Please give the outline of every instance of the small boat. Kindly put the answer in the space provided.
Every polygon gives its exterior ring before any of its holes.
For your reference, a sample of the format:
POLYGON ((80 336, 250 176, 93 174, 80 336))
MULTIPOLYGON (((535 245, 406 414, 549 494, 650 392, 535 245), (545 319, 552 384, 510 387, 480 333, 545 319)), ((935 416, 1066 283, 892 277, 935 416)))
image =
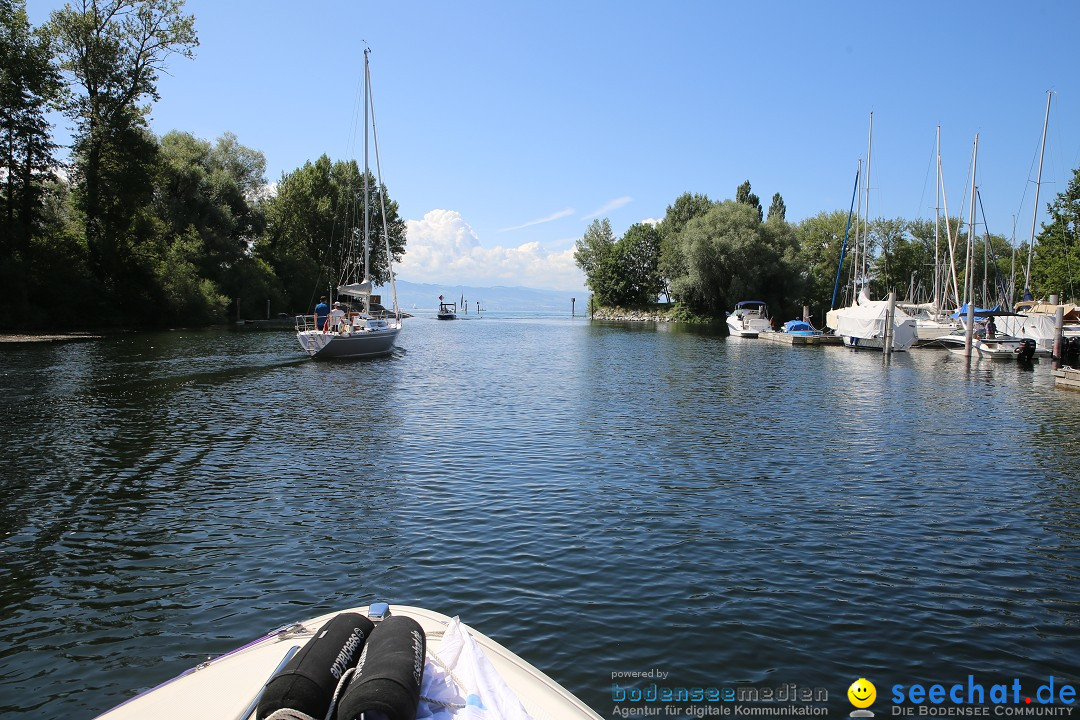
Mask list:
POLYGON ((440 320, 453 320, 457 318, 457 306, 453 303, 448 303, 443 301, 443 296, 439 296, 440 302, 436 318, 440 320))
POLYGON ((740 337, 755 338, 761 333, 771 331, 772 327, 771 320, 768 316, 766 303, 755 300, 745 300, 737 303, 735 309, 727 318, 727 325, 731 335, 740 337))
POLYGON ((810 323, 802 320, 792 320, 785 323, 782 327, 781 332, 793 335, 807 337, 815 337, 823 335, 823 331, 815 329, 810 323))
POLYGON ((356 720, 363 715, 382 717, 416 717, 524 720, 530 717, 566 720, 600 720, 600 716, 551 678, 503 646, 454 618, 423 608, 379 603, 363 608, 351 608, 278 628, 258 639, 201 664, 133 698, 99 716, 99 720, 217 718, 261 720, 268 717, 326 717, 332 713, 340 720, 356 720))
MULTIPOLYGON (((1024 338, 1008 335, 996 335, 991 338, 973 335, 971 353, 972 357, 996 360, 1012 360, 1016 359, 1029 360, 1036 355, 1048 353, 1037 349, 1035 341, 1029 338, 1024 338)), ((965 332, 962 328, 951 334, 937 338, 937 342, 954 354, 964 355, 966 342, 965 332)))

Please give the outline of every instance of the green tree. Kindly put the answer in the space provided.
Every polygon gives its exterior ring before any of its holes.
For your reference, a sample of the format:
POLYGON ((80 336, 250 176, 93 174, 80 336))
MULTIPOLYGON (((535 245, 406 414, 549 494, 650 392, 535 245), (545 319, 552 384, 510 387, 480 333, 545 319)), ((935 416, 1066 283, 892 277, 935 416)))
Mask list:
POLYGON ((762 206, 759 197, 751 191, 751 184, 748 179, 737 188, 735 202, 747 205, 756 209, 759 222, 762 220, 763 216, 762 206))
POLYGON ((780 193, 775 193, 772 199, 767 216, 767 220, 777 219, 781 221, 786 221, 786 206, 780 193))
POLYGON ((812 318, 823 317, 825 312, 833 307, 833 294, 836 289, 836 307, 850 304, 850 278, 854 237, 853 230, 848 232, 847 248, 844 252, 844 268, 839 274, 839 287, 837 287, 837 268, 839 264, 849 212, 836 210, 831 212, 823 212, 799 222, 794 228, 798 244, 798 257, 796 264, 803 279, 804 292, 801 304, 810 305, 812 318))
MULTIPOLYGON (((255 242, 255 256, 267 262, 281 280, 291 307, 310 309, 314 297, 343 282, 361 279, 363 257, 363 176, 355 161, 332 162, 324 154, 314 163, 307 163, 296 171, 282 176, 275 196, 266 201, 267 230, 263 239, 255 242)), ((370 236, 369 274, 375 285, 388 283, 390 270, 386 252, 382 209, 377 182, 368 174, 368 204, 370 236)), ((387 231, 393 262, 399 263, 405 251, 406 229, 395 203, 384 186, 387 231)))
POLYGON ((147 108, 140 105, 145 99, 158 100, 156 81, 171 56, 191 57, 198 43, 193 16, 182 15, 183 0, 79 0, 76 8, 69 4, 51 14, 50 27, 57 40, 61 67, 72 79, 74 91, 69 96, 64 108, 76 124, 75 150, 76 168, 81 185, 78 200, 86 216, 86 234, 92 265, 99 276, 115 280, 124 270, 126 255, 139 253, 130 244, 147 241, 132 232, 140 210, 149 202, 150 175, 157 144, 145 129, 147 108))
POLYGON ((586 284, 593 293, 599 306, 615 304, 617 278, 612 276, 617 273, 617 263, 615 257, 615 238, 608 218, 593 220, 582 237, 575 242, 575 262, 586 275, 586 284))
POLYGON ((46 112, 50 103, 58 99, 61 87, 59 74, 52 65, 50 39, 42 30, 31 30, 24 0, 0 0, 0 131, 0 257, 10 257, 10 253, 25 253, 35 229, 40 225, 44 185, 53 178, 55 144, 51 141, 46 112))
POLYGON ((677 237, 673 249, 685 258, 686 274, 671 279, 671 289, 674 297, 688 303, 693 310, 717 317, 739 300, 760 299, 770 304, 776 310, 790 301, 789 297, 798 287, 797 277, 792 268, 797 248, 795 233, 787 223, 763 224, 756 208, 748 203, 726 201, 712 207, 705 215, 691 220, 677 237))
POLYGON ((1080 296, 1080 223, 1080 168, 1076 168, 1067 188, 1048 205, 1049 219, 1042 224, 1041 231, 1036 239, 1035 253, 1031 271, 1034 298, 1045 298, 1052 294, 1058 294, 1061 300, 1076 301, 1080 296))
POLYGON ((677 236, 693 218, 703 216, 714 204, 706 195, 686 192, 679 196, 672 205, 668 206, 664 218, 658 227, 661 238, 661 245, 659 271, 664 286, 662 291, 670 297, 670 279, 684 275, 688 272, 685 262, 685 258, 677 248, 677 236))

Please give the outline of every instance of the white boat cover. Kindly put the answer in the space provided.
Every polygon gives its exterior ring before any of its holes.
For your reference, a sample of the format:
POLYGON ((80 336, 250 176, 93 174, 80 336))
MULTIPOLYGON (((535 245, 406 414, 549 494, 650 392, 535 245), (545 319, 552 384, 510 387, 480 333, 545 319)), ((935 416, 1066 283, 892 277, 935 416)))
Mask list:
POLYGON ((456 615, 446 626, 439 648, 426 663, 417 720, 532 720, 517 697, 489 661, 478 643, 461 625, 456 615))
POLYGON ((372 295, 372 285, 370 281, 361 283, 353 283, 340 286, 337 288, 339 295, 345 295, 361 299, 372 295))
MULTIPOLYGON (((854 337, 862 339, 879 338, 884 337, 886 317, 888 313, 888 301, 875 301, 866 299, 865 295, 860 295, 858 305, 847 307, 836 311, 835 334, 842 337, 854 337)), ((914 319, 898 307, 894 307, 894 323, 893 350, 907 350, 915 341, 917 336, 914 319)))
POLYGON ((1016 337, 1034 339, 1039 347, 1046 349, 1052 349, 1055 335, 1056 319, 1055 315, 1039 314, 1029 314, 1031 315, 1001 316, 995 317, 995 324, 998 332, 1016 337))

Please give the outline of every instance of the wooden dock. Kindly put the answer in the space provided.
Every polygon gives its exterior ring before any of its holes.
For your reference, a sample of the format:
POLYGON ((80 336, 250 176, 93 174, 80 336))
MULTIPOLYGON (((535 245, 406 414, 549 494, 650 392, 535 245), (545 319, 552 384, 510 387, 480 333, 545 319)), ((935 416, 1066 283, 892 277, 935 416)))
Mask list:
POLYGON ((1075 390, 1080 390, 1080 370, 1066 366, 1053 371, 1056 387, 1075 390))
POLYGON ((779 332, 765 332, 758 335, 759 338, 772 342, 793 345, 831 345, 842 344, 842 339, 838 336, 830 334, 814 335, 813 336, 779 332))

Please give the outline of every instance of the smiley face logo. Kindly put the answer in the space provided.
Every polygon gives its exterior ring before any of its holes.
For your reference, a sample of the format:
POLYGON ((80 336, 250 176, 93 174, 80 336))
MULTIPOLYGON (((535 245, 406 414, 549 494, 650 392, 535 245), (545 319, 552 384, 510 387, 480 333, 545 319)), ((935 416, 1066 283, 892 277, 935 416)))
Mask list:
POLYGON ((858 678, 849 688, 847 694, 850 702, 857 708, 866 708, 873 704, 876 698, 876 688, 872 683, 864 678, 858 678))

